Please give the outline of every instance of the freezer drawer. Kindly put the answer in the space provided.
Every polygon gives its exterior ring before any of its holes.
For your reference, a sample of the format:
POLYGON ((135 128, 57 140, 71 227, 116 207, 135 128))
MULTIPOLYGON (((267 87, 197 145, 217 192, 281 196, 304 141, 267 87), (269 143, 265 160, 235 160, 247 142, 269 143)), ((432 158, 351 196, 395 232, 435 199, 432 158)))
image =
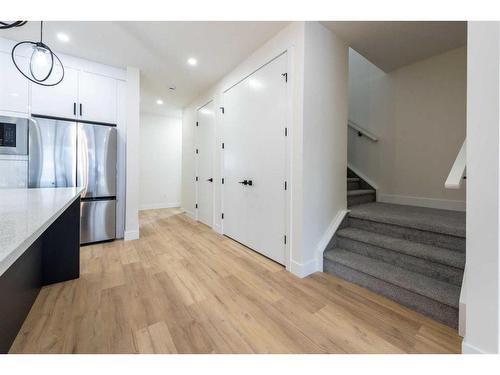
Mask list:
POLYGON ((115 223, 116 219, 116 200, 92 200, 90 201, 81 201, 80 239, 81 244, 96 242, 114 239, 116 236, 116 227, 115 223))
POLYGON ((84 187, 83 198, 100 197, 112 197, 116 196, 116 175, 117 153, 117 137, 116 128, 108 126, 78 123, 78 131, 77 186, 84 187))

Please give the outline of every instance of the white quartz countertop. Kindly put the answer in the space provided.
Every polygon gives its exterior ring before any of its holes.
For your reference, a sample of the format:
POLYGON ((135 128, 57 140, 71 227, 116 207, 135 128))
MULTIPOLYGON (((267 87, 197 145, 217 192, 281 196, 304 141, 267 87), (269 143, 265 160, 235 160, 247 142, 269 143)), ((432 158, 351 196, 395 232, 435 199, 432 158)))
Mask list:
POLYGON ((16 189, 0 189, 0 277, 30 246, 80 195, 83 189, 78 187, 69 188, 16 189))

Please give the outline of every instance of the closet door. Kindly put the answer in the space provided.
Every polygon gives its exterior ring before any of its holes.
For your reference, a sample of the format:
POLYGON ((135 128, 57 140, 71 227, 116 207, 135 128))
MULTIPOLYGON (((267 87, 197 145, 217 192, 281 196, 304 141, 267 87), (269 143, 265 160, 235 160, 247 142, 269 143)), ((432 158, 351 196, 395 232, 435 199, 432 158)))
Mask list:
POLYGON ((214 102, 211 101, 197 111, 197 141, 198 147, 197 162, 197 174, 198 178, 197 185, 198 220, 211 227, 213 223, 213 191, 215 182, 213 174, 214 138, 214 102))
POLYGON ((282 75, 288 67, 285 53, 267 64, 226 92, 224 96, 224 169, 226 180, 224 187, 224 233, 249 247, 282 264, 285 264, 285 189, 284 191, 286 160, 285 136, 286 112, 286 81, 282 75))

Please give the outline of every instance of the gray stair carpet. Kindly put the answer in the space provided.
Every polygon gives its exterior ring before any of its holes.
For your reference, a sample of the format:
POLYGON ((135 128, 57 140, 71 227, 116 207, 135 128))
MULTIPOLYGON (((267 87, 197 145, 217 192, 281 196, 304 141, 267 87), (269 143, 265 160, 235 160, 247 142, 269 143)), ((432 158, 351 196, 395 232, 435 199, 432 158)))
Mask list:
POLYGON ((465 260, 465 254, 459 252, 433 246, 413 242, 362 230, 348 227, 337 231, 335 246, 359 254, 383 261, 396 266, 430 277, 459 286, 461 285, 463 277, 463 271, 465 260))
POLYGON ((324 271, 367 288, 452 327, 457 328, 459 299, 465 264, 465 213, 453 211, 375 202, 376 196, 375 190, 351 170, 347 171, 347 200, 350 211, 331 240, 324 254, 324 271))

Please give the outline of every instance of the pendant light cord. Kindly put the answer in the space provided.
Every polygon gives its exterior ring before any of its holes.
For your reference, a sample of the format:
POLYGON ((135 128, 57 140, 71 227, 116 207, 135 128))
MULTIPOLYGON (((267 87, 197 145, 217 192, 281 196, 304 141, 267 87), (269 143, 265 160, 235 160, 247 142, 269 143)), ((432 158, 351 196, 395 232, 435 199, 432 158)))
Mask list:
POLYGON ((43 21, 40 21, 40 43, 43 43, 43 21))

